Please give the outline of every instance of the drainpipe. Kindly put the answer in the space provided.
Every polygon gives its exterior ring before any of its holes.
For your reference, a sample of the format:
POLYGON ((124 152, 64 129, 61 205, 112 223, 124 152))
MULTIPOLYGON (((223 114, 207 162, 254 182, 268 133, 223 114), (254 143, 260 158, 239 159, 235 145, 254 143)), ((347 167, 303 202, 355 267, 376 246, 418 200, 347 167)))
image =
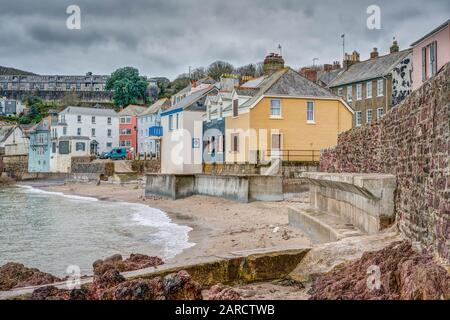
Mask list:
MULTIPOLYGON (((387 90, 388 86, 388 82, 386 76, 382 76, 383 80, 384 78, 385 84, 385 94, 386 110, 386 114, 388 110, 389 105, 388 107, 388 92, 387 90)), ((378 118, 377 119, 378 121, 378 118)))

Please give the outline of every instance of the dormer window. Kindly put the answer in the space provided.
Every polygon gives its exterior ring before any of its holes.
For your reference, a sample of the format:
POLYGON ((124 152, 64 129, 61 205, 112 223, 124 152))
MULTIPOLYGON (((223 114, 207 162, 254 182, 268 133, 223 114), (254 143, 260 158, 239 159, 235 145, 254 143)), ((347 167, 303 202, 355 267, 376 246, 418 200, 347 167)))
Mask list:
POLYGON ((234 99, 233 102, 233 117, 237 117, 238 115, 238 99, 234 99))

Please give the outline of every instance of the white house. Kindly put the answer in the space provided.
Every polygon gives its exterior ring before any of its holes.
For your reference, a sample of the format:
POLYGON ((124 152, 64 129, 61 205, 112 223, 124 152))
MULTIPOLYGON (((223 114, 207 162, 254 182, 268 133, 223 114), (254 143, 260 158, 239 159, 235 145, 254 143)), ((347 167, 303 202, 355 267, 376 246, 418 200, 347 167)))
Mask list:
POLYGON ((203 115, 206 110, 205 101, 208 94, 218 92, 218 88, 214 85, 210 85, 205 88, 195 91, 184 98, 167 110, 161 113, 161 124, 163 133, 161 147, 161 173, 177 174, 202 173, 202 125, 203 115))
POLYGON ((17 156, 28 155, 29 140, 25 135, 22 129, 18 126, 14 125, 15 126, 0 126, 0 152, 6 156, 17 156))
POLYGON ((52 139, 68 136, 75 137, 85 137, 89 138, 89 152, 92 154, 98 154, 119 146, 119 118, 117 112, 112 109, 92 108, 69 106, 59 113, 58 118, 58 123, 52 126, 52 139))
POLYGON ((90 140, 88 137, 76 136, 63 136, 58 138, 57 142, 57 149, 53 148, 51 156, 50 165, 50 172, 66 173, 71 172, 71 169, 73 157, 89 157, 90 153, 89 146, 90 148, 90 140))

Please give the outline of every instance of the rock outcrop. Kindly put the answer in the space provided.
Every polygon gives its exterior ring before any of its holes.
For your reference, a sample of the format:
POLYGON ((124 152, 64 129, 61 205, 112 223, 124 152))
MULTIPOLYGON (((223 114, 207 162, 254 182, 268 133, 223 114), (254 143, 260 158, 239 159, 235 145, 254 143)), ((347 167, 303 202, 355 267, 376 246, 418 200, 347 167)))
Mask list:
POLYGON ((219 284, 215 285, 210 289, 209 294, 209 300, 241 300, 241 297, 239 293, 234 290, 230 287, 219 283, 219 284))
POLYGON ((131 271, 151 267, 155 267, 164 263, 161 258, 153 256, 149 256, 141 254, 131 254, 130 257, 124 260, 121 255, 117 254, 102 260, 101 259, 94 262, 93 265, 94 275, 102 274, 106 271, 114 268, 121 272, 131 271))
POLYGON ((328 299, 343 299, 347 300, 360 299, 394 300, 401 299, 427 300, 450 299, 450 276, 446 269, 435 263, 432 256, 426 252, 420 253, 415 251, 409 241, 403 241, 394 243, 379 251, 364 253, 360 259, 349 263, 327 274, 318 277, 313 286, 313 294, 311 299, 315 300, 328 299))
POLYGON ((30 268, 26 267, 22 264, 10 262, 0 267, 0 291, 4 291, 9 290, 14 288, 47 284, 57 282, 62 280, 52 275, 41 271, 35 268, 30 268))

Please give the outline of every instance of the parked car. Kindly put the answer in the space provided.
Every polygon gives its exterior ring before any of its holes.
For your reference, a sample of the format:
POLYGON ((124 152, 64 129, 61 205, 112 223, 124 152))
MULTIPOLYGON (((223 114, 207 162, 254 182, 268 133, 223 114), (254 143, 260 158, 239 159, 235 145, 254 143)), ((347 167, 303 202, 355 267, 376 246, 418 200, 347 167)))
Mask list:
POLYGON ((111 152, 102 152, 99 157, 101 159, 109 159, 109 153, 111 152))
POLYGON ((100 157, 102 159, 121 160, 125 160, 127 157, 127 152, 126 148, 113 148, 111 151, 107 152, 103 152, 100 157))

